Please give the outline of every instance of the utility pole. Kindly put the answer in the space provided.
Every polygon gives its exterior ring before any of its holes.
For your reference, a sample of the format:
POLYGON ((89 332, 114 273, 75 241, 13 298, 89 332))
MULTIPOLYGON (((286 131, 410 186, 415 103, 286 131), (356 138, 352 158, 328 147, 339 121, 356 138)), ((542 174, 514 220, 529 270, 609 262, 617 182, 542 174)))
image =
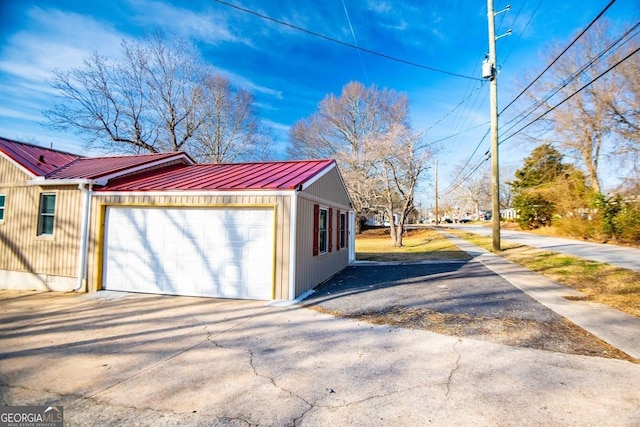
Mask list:
POLYGON ((438 225, 439 223, 439 215, 438 194, 438 162, 436 158, 435 163, 435 217, 436 215, 435 224, 438 225))
POLYGON ((490 115, 491 123, 491 178, 492 214, 492 246, 494 251, 501 251, 500 230, 500 209, 499 176, 498 129, 497 83, 496 40, 500 38, 511 34, 511 29, 505 34, 498 37, 495 36, 495 16, 499 14, 511 10, 509 5, 503 10, 496 13, 494 11, 493 0, 487 0, 488 16, 489 52, 488 57, 483 64, 483 78, 490 80, 490 107, 491 111, 490 115))

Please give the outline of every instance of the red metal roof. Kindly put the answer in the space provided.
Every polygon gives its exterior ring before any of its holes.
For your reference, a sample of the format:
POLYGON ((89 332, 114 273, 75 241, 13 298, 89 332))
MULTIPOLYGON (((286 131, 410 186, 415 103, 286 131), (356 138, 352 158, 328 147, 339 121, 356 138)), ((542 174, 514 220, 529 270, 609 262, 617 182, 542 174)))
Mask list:
POLYGON ((2 138, 0 138, 0 151, 17 163, 36 176, 43 176, 82 157, 78 155, 34 145, 2 138))
POLYGON ((229 164, 214 164, 178 165, 121 178, 113 180, 104 187, 96 188, 97 191, 154 191, 177 190, 290 190, 306 183, 318 174, 335 163, 332 159, 316 160, 268 162, 229 164))
POLYGON ((119 156, 114 156, 90 158, 80 158, 51 173, 46 176, 47 179, 76 179, 80 178, 95 179, 112 175, 124 171, 174 157, 179 158, 186 155, 180 152, 164 153, 139 155, 119 156))

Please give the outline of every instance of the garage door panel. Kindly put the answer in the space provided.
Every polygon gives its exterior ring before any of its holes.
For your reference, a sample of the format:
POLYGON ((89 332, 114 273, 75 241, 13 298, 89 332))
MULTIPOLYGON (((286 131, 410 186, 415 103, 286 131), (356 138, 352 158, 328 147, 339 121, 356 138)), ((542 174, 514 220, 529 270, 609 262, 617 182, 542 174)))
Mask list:
POLYGON ((273 209, 224 209, 140 207, 114 207, 107 207, 105 226, 103 289, 236 298, 267 299, 272 297, 274 253, 273 209))

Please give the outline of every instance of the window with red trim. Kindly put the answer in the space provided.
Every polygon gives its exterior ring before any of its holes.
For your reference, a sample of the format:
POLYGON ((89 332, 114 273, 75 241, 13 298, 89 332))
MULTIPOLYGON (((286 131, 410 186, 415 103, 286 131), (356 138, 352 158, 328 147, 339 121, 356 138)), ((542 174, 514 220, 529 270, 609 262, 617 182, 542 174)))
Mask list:
POLYGON ((328 219, 329 217, 327 208, 319 208, 318 235, 318 248, 320 254, 327 253, 328 249, 328 219))
POLYGON ((313 256, 317 256, 319 253, 319 212, 320 210, 319 205, 315 204, 314 206, 313 219, 313 256))
POLYGON ((339 223, 338 230, 338 247, 341 248, 345 248, 346 246, 346 213, 342 212, 343 213, 339 213, 338 218, 339 223))

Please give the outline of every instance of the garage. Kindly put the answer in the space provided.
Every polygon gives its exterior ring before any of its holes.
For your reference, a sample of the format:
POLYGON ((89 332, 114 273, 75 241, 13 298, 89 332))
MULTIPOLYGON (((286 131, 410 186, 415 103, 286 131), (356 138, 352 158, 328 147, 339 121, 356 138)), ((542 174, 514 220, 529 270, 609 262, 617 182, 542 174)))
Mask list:
POLYGON ((110 290, 178 295, 269 300, 273 298, 274 264, 274 208, 238 207, 229 208, 189 207, 107 206, 104 219, 104 233, 102 261, 103 266, 102 288, 110 290))

